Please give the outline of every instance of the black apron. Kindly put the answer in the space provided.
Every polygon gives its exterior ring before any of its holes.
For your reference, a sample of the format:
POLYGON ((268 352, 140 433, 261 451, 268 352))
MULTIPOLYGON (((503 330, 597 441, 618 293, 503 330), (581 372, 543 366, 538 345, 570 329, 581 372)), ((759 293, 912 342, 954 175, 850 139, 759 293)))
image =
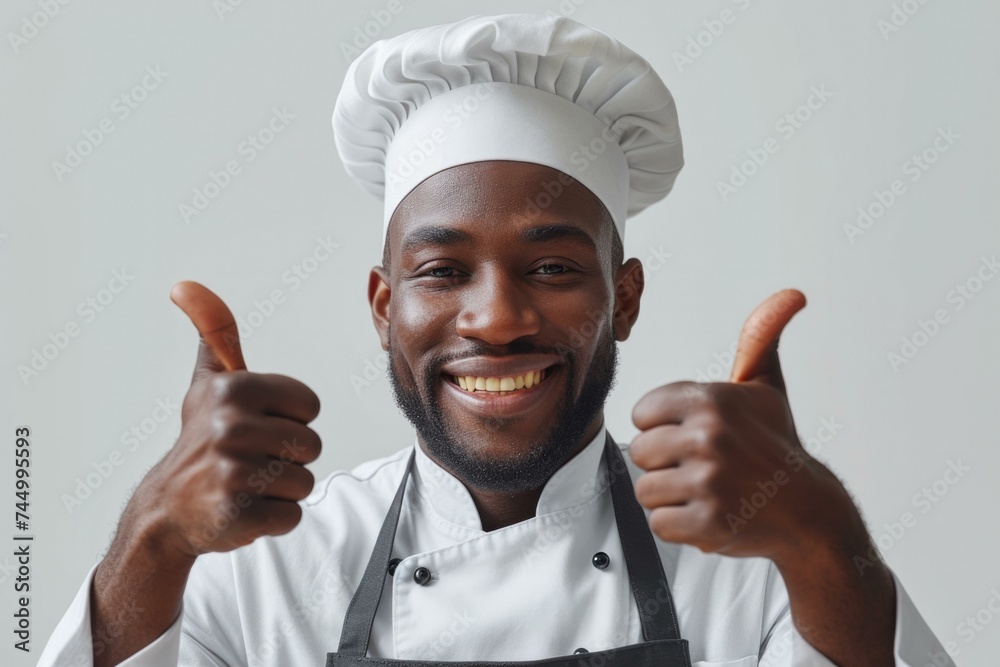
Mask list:
POLYGON ((338 651, 327 653, 326 667, 384 666, 391 667, 446 665, 453 667, 498 666, 578 667, 599 665, 625 667, 691 667, 687 640, 681 638, 672 599, 659 555, 642 509, 635 497, 632 483, 621 451, 608 434, 604 451, 618 533, 622 544, 631 590, 637 603, 644 642, 604 651, 529 661, 493 661, 447 662, 373 658, 366 657, 371 630, 389 568, 392 548, 406 484, 414 462, 415 450, 411 455, 396 494, 382 526, 361 582, 347 610, 338 651))

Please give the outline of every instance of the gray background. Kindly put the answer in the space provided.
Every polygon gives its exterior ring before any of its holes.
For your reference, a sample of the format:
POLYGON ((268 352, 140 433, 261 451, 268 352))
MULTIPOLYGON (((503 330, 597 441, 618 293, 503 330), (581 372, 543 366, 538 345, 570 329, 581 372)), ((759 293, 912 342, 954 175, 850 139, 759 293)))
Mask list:
MULTIPOLYGON (((732 344, 749 310, 776 288, 798 286, 810 300, 782 338, 782 359, 798 430, 807 442, 832 420, 836 433, 813 446, 854 493, 889 562, 942 642, 954 642, 960 665, 985 665, 1000 652, 1000 622, 984 609, 1000 589, 996 434, 1000 429, 998 361, 1000 278, 975 284, 983 260, 1000 252, 996 198, 1000 5, 986 0, 899 2, 915 12, 887 33, 895 2, 686 1, 442 2, 403 0, 377 38, 478 13, 560 12, 614 35, 653 63, 677 98, 687 162, 670 197, 630 221, 625 252, 649 262, 641 318, 622 352, 622 371, 606 412, 610 431, 622 442, 635 436, 630 409, 649 388, 680 379, 725 379, 732 344), (725 201, 716 185, 771 136, 780 149, 725 201), (852 243, 844 228, 898 178, 906 191, 852 243), (959 138, 914 182, 905 164, 948 128, 959 138), (813 85, 833 93, 791 137, 775 123, 805 103, 813 85), (894 368, 888 356, 917 334, 917 354, 894 368), (698 57, 680 67, 674 57, 700 36, 705 46, 698 57), (939 308, 948 318, 930 338, 918 334, 939 308), (703 31, 726 9, 732 19, 717 37, 703 31), (960 307, 954 288, 969 281, 980 290, 960 307), (954 485, 940 481, 952 462, 969 468, 954 485), (916 518, 900 535, 886 529, 907 511, 916 518), (936 503, 919 504, 914 496, 937 481, 936 503), (972 632, 965 618, 977 614, 988 623, 972 632)), ((388 1, 269 3, 253 0, 223 2, 70 1, 34 32, 23 23, 42 10, 37 0, 5 0, 0 11, 0 337, 0 485, 10 519, 0 539, 12 545, 14 427, 32 428, 33 654, 12 650, 12 548, 0 547, 5 665, 32 665, 91 565, 102 555, 130 489, 172 444, 181 426, 177 413, 161 424, 150 421, 158 400, 179 404, 188 385, 198 339, 189 321, 167 298, 172 283, 199 279, 224 297, 237 315, 257 323, 243 343, 250 370, 287 373, 311 385, 324 403, 315 427, 324 438, 324 454, 312 467, 318 477, 411 444, 412 431, 393 406, 365 296, 368 269, 380 259, 381 205, 348 179, 336 155, 329 118, 350 58, 342 50, 388 1), (203 212, 186 222, 179 211, 231 159, 242 169, 203 212), (37 376, 23 382, 17 370, 71 321, 81 328, 37 376), (276 107, 296 116, 252 162, 238 150, 241 142, 267 125, 276 107), (109 118, 114 129, 61 181, 53 165, 109 118), (135 277, 92 321, 77 304, 100 296, 117 269, 135 277), (299 285, 283 278, 329 236, 339 248, 299 285), (142 83, 147 66, 167 75, 125 118, 115 100, 142 83), (98 485, 70 512, 63 502, 103 466, 98 485), (121 433, 144 422, 149 435, 130 452, 121 433), (251 315, 275 289, 284 299, 268 317, 251 315)))

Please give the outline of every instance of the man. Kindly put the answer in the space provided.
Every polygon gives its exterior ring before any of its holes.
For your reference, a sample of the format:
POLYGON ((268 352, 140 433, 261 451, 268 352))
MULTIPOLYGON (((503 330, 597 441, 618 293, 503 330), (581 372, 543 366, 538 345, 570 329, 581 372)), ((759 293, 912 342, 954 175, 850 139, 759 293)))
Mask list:
POLYGON ((46 649, 41 664, 208 665, 410 664, 544 660, 540 664, 704 666, 952 664, 893 574, 878 557, 856 507, 836 477, 802 449, 796 435, 777 356, 778 336, 805 299, 796 290, 781 291, 756 310, 744 328, 731 383, 671 383, 649 393, 636 405, 632 419, 640 431, 624 456, 604 427, 603 405, 614 381, 618 346, 637 321, 644 282, 641 263, 623 256, 624 219, 668 194, 683 163, 673 98, 646 61, 607 35, 567 19, 525 15, 479 16, 377 42, 351 65, 334 112, 334 132, 348 172, 385 201, 383 261, 370 274, 368 296, 397 402, 417 430, 414 445, 316 483, 304 466, 319 457, 320 438, 308 425, 320 410, 317 396, 297 380, 245 370, 231 312, 201 285, 180 282, 171 294, 203 336, 179 440, 135 490, 106 559, 95 565, 46 649))

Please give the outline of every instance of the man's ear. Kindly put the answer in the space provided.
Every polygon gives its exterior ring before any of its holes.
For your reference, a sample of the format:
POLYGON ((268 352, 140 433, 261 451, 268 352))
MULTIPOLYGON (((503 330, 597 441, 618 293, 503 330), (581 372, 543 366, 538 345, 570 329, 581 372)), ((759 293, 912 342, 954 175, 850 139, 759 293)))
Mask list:
POLYGON ((368 298, 370 305, 374 324, 380 338, 381 345, 383 350, 389 350, 389 327, 391 311, 390 307, 391 297, 391 290, 388 276, 383 267, 375 266, 370 271, 368 287, 368 298))
POLYGON ((617 269, 615 277, 615 300, 614 319, 613 323, 616 340, 625 341, 629 337, 631 329, 638 317, 641 297, 644 286, 644 274, 641 262, 635 258, 630 258, 617 269))

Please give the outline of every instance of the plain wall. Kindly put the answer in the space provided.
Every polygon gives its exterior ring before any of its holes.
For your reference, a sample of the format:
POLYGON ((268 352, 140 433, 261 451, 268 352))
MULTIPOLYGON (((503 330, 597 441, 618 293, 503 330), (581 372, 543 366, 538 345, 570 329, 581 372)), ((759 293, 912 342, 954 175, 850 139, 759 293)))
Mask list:
MULTIPOLYGON (((970 634, 968 622, 1000 591, 998 507, 1000 280, 989 266, 1000 250, 998 95, 1000 6, 986 0, 841 2, 601 0, 478 2, 400 0, 379 38, 477 13, 561 12, 618 38, 652 62, 677 99, 687 164, 668 198, 629 221, 625 251, 647 263, 646 295, 605 416, 619 442, 633 438, 630 409, 648 389, 680 379, 726 379, 730 349, 749 310, 778 287, 798 286, 810 301, 782 336, 782 363, 798 430, 853 492, 887 559, 942 642, 955 642, 959 665, 987 665, 1000 651, 1000 618, 970 634), (771 137, 779 148, 735 191, 723 197, 718 186, 771 137), (831 94, 792 133, 779 120, 805 104, 814 86, 831 94), (878 218, 850 233, 861 208, 872 208, 897 179, 900 193, 878 218), (909 162, 950 130, 952 142, 924 172, 909 162), (970 468, 954 485, 940 481, 952 463, 970 468), (909 511, 916 519, 901 534, 887 529, 909 511), (923 488, 938 489, 933 504, 917 500, 923 488), (972 298, 957 297, 956 286, 968 284, 972 298)), ((381 206, 346 175, 336 153, 329 119, 350 58, 344 49, 388 0, 349 2, 69 2, 45 19, 36 0, 4 0, 0 13, 0 284, 0 486, 12 524, 14 428, 31 427, 32 654, 16 652, 8 629, 0 663, 31 665, 108 541, 131 489, 172 444, 181 427, 177 412, 161 425, 151 421, 158 402, 180 404, 189 383, 198 338, 188 319, 167 299, 170 287, 182 278, 201 281, 221 294, 238 316, 259 323, 243 343, 250 370, 286 373, 309 383, 324 403, 315 427, 324 439, 324 454, 311 468, 320 477, 412 443, 412 430, 393 404, 365 294, 368 270, 380 260, 381 206), (200 214, 186 222, 178 209, 232 159, 242 168, 200 214), (17 370, 71 322, 80 329, 37 376, 24 381, 17 370), (267 148, 250 161, 239 145, 266 125, 276 108, 295 116, 267 148), (69 174, 52 167, 107 118, 113 130, 69 174), (287 277, 316 249, 319 237, 340 245, 304 282, 287 277), (116 270, 133 278, 98 314, 77 306, 106 288, 116 270), (127 115, 116 99, 141 84, 149 66, 166 74, 127 115), (277 289, 283 300, 267 317, 253 314, 277 289), (149 434, 127 446, 121 434, 145 422, 149 434), (67 510, 65 497, 88 491, 90 496, 67 510), (110 474, 91 489, 86 478, 99 469, 110 474)), ((0 549, 0 608, 11 627, 13 547, 0 549)))

